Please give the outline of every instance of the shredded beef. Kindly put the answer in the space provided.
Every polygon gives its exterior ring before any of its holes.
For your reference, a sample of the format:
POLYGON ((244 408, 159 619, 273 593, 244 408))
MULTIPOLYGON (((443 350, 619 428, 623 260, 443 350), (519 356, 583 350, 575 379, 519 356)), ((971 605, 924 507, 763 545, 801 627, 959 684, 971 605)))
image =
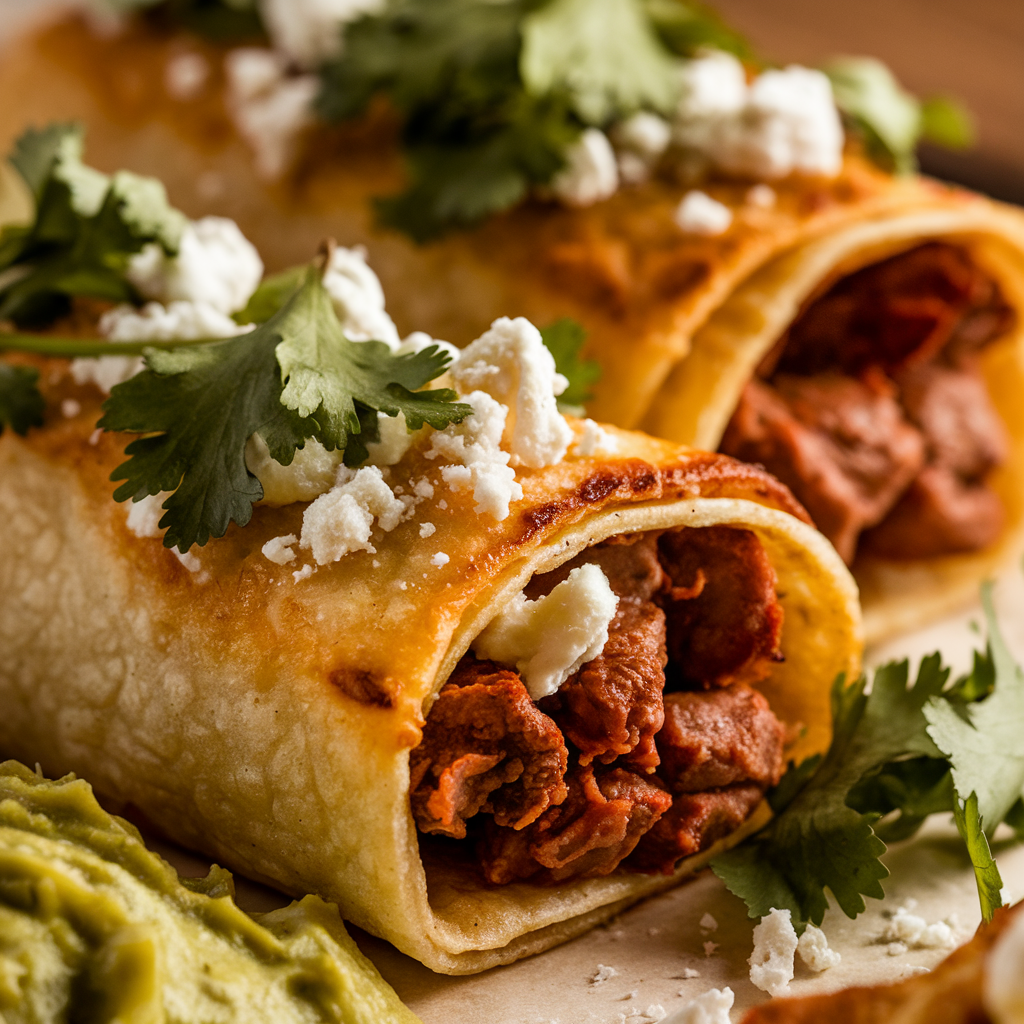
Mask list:
POLYGON ((619 601, 604 649, 539 706, 559 724, 567 738, 579 749, 581 766, 596 760, 606 764, 623 755, 630 767, 649 773, 659 764, 654 739, 664 720, 663 694, 666 659, 664 613, 649 599, 663 584, 664 575, 658 560, 656 535, 630 538, 630 543, 603 544, 591 548, 555 572, 534 579, 535 593, 546 593, 577 564, 594 563, 601 567, 619 601))
POLYGON ((416 822, 421 831, 463 838, 466 834, 466 820, 481 811, 491 813, 499 824, 523 829, 566 796, 565 776, 568 752, 557 725, 534 705, 518 674, 466 656, 459 664, 429 713, 421 742, 411 753, 411 805, 416 822))
POLYGON ((793 324, 785 340, 778 370, 805 375, 838 368, 856 377, 868 366, 879 365, 889 374, 912 365, 920 365, 940 354, 957 361, 1010 329, 1014 316, 996 284, 961 247, 931 242, 865 268, 840 280, 827 294, 815 300, 793 324))
POLYGON ((609 874, 633 851, 641 837, 672 804, 672 797, 657 785, 634 773, 618 768, 596 775, 591 766, 574 768, 566 777, 568 795, 564 802, 547 810, 534 823, 519 831, 488 822, 479 850, 484 873, 490 883, 501 884, 528 878, 536 882, 558 882, 570 878, 595 877, 609 874))
POLYGON ((742 459, 761 463, 791 488, 848 563, 853 560, 862 530, 866 549, 891 558, 921 558, 984 547, 997 538, 1005 518, 1000 501, 985 485, 984 476, 1006 458, 1006 436, 976 367, 979 350, 1011 329, 1015 316, 996 283, 961 247, 931 242, 851 274, 809 305, 758 369, 771 383, 753 382, 746 389, 723 439, 722 450, 742 459))
POLYGON ((720 450, 743 460, 760 463, 790 487, 847 563, 852 563, 861 531, 882 521, 923 466, 926 448, 920 431, 907 422, 896 398, 850 377, 831 372, 805 378, 780 375, 772 387, 756 380, 748 383, 723 438, 720 450))
POLYGON ((753 532, 721 525, 665 532, 659 539, 659 553, 671 585, 658 597, 665 611, 670 680, 674 687, 724 687, 736 682, 755 682, 767 676, 772 663, 781 659, 779 649, 783 612, 775 593, 776 575, 763 546, 753 532))
POLYGON ((735 830, 747 819, 763 798, 763 789, 755 784, 739 784, 727 788, 695 793, 677 794, 673 799, 672 806, 641 839, 636 849, 627 862, 627 867, 643 872, 671 874, 678 860, 706 849, 735 830))
POLYGON ((673 793, 691 793, 746 782, 756 783, 763 788, 777 784, 782 773, 784 729, 762 694, 741 683, 709 692, 688 691, 672 693, 665 697, 666 721, 656 740, 662 763, 657 774, 673 793))

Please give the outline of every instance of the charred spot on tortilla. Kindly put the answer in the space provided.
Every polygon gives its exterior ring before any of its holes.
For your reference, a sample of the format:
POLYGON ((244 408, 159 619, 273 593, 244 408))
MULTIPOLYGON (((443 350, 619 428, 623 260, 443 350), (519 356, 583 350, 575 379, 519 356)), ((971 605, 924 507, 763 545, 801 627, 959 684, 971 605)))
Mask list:
POLYGON ((528 601, 542 601, 586 565, 599 567, 618 601, 601 652, 575 669, 555 691, 533 702, 516 667, 480 658, 470 646, 427 715, 422 743, 411 752, 410 795, 414 818, 421 833, 447 836, 475 849, 475 865, 492 886, 527 880, 538 885, 606 875, 618 869, 671 875, 678 860, 702 851, 743 824, 782 775, 785 727, 756 688, 779 660, 783 613, 776 595, 776 575, 763 545, 754 532, 732 526, 707 526, 615 536, 592 546, 554 570, 533 576, 522 592, 528 601))
POLYGON ((1006 523, 1006 509, 989 485, 989 475, 1006 461, 1010 449, 1005 429, 978 368, 980 352, 1013 330, 1017 317, 995 278, 979 266, 965 246, 933 240, 849 274, 809 300, 794 322, 759 364, 757 375, 744 389, 721 442, 721 451, 763 465, 791 488, 849 565, 861 551, 894 560, 920 559, 984 549, 998 540, 1006 523))

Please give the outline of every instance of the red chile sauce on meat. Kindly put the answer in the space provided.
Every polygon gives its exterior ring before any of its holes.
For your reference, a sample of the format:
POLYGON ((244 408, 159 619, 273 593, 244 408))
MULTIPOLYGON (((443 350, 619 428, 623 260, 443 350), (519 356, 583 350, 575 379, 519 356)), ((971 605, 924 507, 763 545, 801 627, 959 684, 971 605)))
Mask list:
POLYGON ((985 481, 1007 455, 1007 436, 977 368, 980 350, 1012 329, 1015 316, 996 284, 961 247, 939 242, 925 244, 847 276, 809 304, 763 362, 756 378, 746 386, 721 443, 721 451, 744 461, 761 464, 789 486, 849 565, 859 550, 891 559, 917 559, 980 549, 996 541, 1004 525, 1004 508, 985 481))
POLYGON ((754 685, 768 675, 779 654, 783 612, 776 595, 776 575, 758 538, 748 530, 718 526, 617 537, 591 548, 553 572, 534 577, 525 592, 532 600, 547 593, 580 563, 599 564, 620 601, 604 649, 552 695, 534 704, 516 672, 467 654, 458 665, 428 715, 421 744, 411 753, 411 806, 420 832, 459 841, 461 849, 472 849, 485 878, 495 885, 523 879, 544 883, 608 874, 619 866, 648 873, 671 873, 678 860, 708 847, 740 826, 782 774, 784 729, 754 685))

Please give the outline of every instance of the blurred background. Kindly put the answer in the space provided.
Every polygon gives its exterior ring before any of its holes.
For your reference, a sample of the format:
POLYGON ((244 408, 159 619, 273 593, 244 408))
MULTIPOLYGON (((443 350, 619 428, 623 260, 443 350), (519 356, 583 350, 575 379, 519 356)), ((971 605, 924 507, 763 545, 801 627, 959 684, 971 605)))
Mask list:
MULTIPOLYGON (((962 154, 926 147, 920 153, 925 171, 959 182, 1004 199, 1024 204, 1024 0, 753 0, 712 0, 711 6, 751 39, 756 49, 773 60, 814 65, 834 55, 872 55, 884 60, 908 89, 921 96, 948 93, 964 101, 974 115, 978 134, 977 146, 962 154)), ((0 46, 53 9, 70 6, 67 0, 0 0, 0 46)))

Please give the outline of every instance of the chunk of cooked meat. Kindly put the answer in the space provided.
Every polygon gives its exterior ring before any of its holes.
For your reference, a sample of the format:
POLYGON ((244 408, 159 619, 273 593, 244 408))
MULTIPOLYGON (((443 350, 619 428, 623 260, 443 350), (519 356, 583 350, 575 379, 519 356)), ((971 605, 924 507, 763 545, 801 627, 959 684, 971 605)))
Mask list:
POLYGON ((773 662, 780 660, 779 644, 784 613, 775 592, 777 578, 763 546, 753 531, 723 526, 712 526, 668 531, 659 537, 659 554, 671 585, 657 599, 665 610, 670 681, 674 686, 711 688, 727 686, 736 682, 755 682, 767 676, 773 662))
POLYGON ((595 877, 609 874, 633 851, 640 839, 672 804, 672 797, 657 785, 641 776, 620 768, 612 769, 597 775, 591 766, 574 768, 567 777, 568 796, 562 804, 550 808, 532 824, 519 831, 488 822, 479 850, 485 876, 491 883, 500 884, 528 878, 536 882, 557 882, 572 878, 595 877))
POLYGON ((554 572, 536 578, 531 585, 538 597, 547 592, 576 566, 591 562, 600 566, 619 602, 603 651, 563 684, 559 691, 541 702, 540 707, 554 718, 568 739, 579 749, 581 766, 596 760, 607 764, 622 755, 634 769, 650 772, 659 764, 654 739, 664 720, 663 695, 666 660, 664 613, 649 598, 663 586, 664 576, 658 557, 656 534, 648 534, 594 546, 554 572))
POLYGON ((925 244, 865 268, 840 280, 823 296, 814 300, 793 324, 785 338, 777 370, 806 375, 837 368, 857 377, 867 366, 878 365, 889 374, 912 365, 922 365, 941 353, 955 363, 1011 329, 1014 315, 996 283, 962 247, 937 242, 925 244))
POLYGON ((785 728, 772 712, 766 697, 742 683, 708 692, 691 691, 668 694, 665 699, 666 721, 656 740, 662 762, 657 775, 673 793, 690 793, 729 786, 741 782, 752 782, 764 788, 778 784, 782 771, 785 728))
POLYGON ((579 764, 586 765, 595 760, 607 763, 624 754, 630 766, 648 772, 655 769, 659 760, 654 738, 664 723, 663 693, 667 658, 665 646, 665 614, 653 602, 621 596, 615 616, 609 626, 608 640, 601 654, 586 664, 553 695, 543 700, 539 706, 559 724, 565 735, 580 751, 579 764))
POLYGON ((984 484, 968 484, 950 470, 930 465, 922 471, 896 507, 880 525, 864 534, 863 547, 867 553, 894 560, 926 558, 959 552, 974 551, 993 543, 1000 537, 1005 521, 1005 510, 999 497, 984 484))
POLYGON ((674 796, 671 806, 643 836, 626 866, 642 872, 671 874, 678 860, 706 849, 738 828, 750 815, 763 799, 764 789, 755 783, 741 783, 730 787, 695 793, 681 793, 674 796))
POLYGON ((779 375, 771 385, 754 380, 747 384, 723 438, 720 450, 743 460, 760 463, 790 488, 847 563, 852 563, 861 531, 882 521, 924 465, 925 445, 921 433, 907 421, 894 395, 842 374, 830 372, 806 378, 779 375))
POLYGON ((901 400, 910 420, 924 433, 929 464, 948 468, 966 481, 978 481, 1007 458, 1009 445, 1006 429, 994 407, 984 381, 975 369, 955 369, 933 364, 904 372, 896 378, 901 390, 901 400))
POLYGON ((490 662, 480 661, 468 656, 461 661, 429 713, 420 744, 411 753, 410 761, 412 810, 419 829, 462 839, 466 834, 466 820, 482 811, 492 813, 496 822, 520 830, 536 820, 548 807, 565 799, 568 752, 558 726, 535 706, 519 676, 490 662))

